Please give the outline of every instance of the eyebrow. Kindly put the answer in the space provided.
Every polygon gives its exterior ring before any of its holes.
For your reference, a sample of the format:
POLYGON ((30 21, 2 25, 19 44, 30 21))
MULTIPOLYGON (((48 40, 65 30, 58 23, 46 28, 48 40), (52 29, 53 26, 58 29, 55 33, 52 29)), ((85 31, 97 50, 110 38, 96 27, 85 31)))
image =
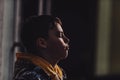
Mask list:
POLYGON ((55 32, 64 34, 64 32, 62 31, 57 31, 55 32))

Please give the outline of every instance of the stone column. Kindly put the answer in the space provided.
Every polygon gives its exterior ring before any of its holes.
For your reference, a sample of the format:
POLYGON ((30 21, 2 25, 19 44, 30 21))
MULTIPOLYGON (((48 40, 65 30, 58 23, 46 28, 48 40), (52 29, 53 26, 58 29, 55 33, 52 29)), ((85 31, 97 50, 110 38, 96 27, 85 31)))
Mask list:
POLYGON ((2 75, 1 73, 1 78, 0 80, 12 80, 13 68, 13 63, 14 55, 12 51, 11 50, 13 45, 14 37, 14 26, 15 28, 14 23, 15 18, 14 20, 15 12, 15 1, 13 0, 4 0, 4 6, 3 15, 4 13, 3 18, 3 22, 2 37, 2 62, 1 71, 2 75))
POLYGON ((3 0, 0 0, 0 79, 1 77, 1 70, 2 58, 2 47, 1 49, 2 45, 2 34, 3 22, 3 8, 4 10, 3 4, 3 0))
POLYGON ((99 10, 98 13, 98 30, 95 32, 99 32, 97 34, 97 43, 96 58, 96 68, 95 72, 96 71, 95 73, 97 76, 108 75, 110 70, 109 71, 110 67, 110 59, 109 61, 110 57, 110 42, 111 42, 110 40, 111 36, 110 38, 111 32, 111 16, 112 4, 111 0, 99 0, 98 3, 99 10))

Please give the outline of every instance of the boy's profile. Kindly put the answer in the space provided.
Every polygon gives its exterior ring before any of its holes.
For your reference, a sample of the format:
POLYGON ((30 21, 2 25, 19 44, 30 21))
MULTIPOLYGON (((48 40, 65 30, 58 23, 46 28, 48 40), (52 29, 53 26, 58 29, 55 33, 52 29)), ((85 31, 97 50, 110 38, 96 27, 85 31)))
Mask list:
POLYGON ((16 55, 17 59, 15 63, 14 76, 13 80, 64 80, 66 76, 62 68, 57 65, 57 64, 60 60, 64 59, 68 56, 69 44, 68 46, 69 41, 70 40, 66 37, 62 28, 62 23, 60 19, 56 17, 54 17, 50 15, 39 15, 41 16, 37 16, 29 18, 28 20, 24 22, 22 27, 21 30, 20 37, 22 45, 25 47, 25 51, 24 52, 20 52, 16 53, 16 55))

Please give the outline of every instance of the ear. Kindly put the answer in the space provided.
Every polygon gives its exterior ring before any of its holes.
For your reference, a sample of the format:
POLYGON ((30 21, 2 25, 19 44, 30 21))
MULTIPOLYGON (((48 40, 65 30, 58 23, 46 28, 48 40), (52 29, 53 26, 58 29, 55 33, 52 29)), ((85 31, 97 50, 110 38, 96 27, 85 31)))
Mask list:
POLYGON ((42 48, 46 48, 47 47, 47 43, 45 39, 43 38, 38 38, 36 42, 37 46, 42 48))

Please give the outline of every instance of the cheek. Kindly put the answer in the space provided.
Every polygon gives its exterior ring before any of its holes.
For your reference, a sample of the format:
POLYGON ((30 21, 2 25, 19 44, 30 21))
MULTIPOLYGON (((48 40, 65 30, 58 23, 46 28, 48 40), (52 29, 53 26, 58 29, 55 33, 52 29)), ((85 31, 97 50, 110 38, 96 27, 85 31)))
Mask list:
POLYGON ((63 39, 58 39, 55 43, 58 48, 64 48, 65 47, 65 43, 64 43, 63 39))
POLYGON ((50 47, 54 49, 53 50, 57 49, 56 50, 60 49, 58 50, 63 50, 65 48, 65 44, 63 40, 61 39, 57 39, 59 40, 52 40, 50 43, 50 47))
POLYGON ((66 52, 67 54, 66 49, 66 45, 62 39, 58 39, 60 40, 51 41, 49 45, 49 49, 48 47, 49 50, 48 51, 53 55, 55 56, 53 57, 61 58, 65 58, 67 56, 66 52))

